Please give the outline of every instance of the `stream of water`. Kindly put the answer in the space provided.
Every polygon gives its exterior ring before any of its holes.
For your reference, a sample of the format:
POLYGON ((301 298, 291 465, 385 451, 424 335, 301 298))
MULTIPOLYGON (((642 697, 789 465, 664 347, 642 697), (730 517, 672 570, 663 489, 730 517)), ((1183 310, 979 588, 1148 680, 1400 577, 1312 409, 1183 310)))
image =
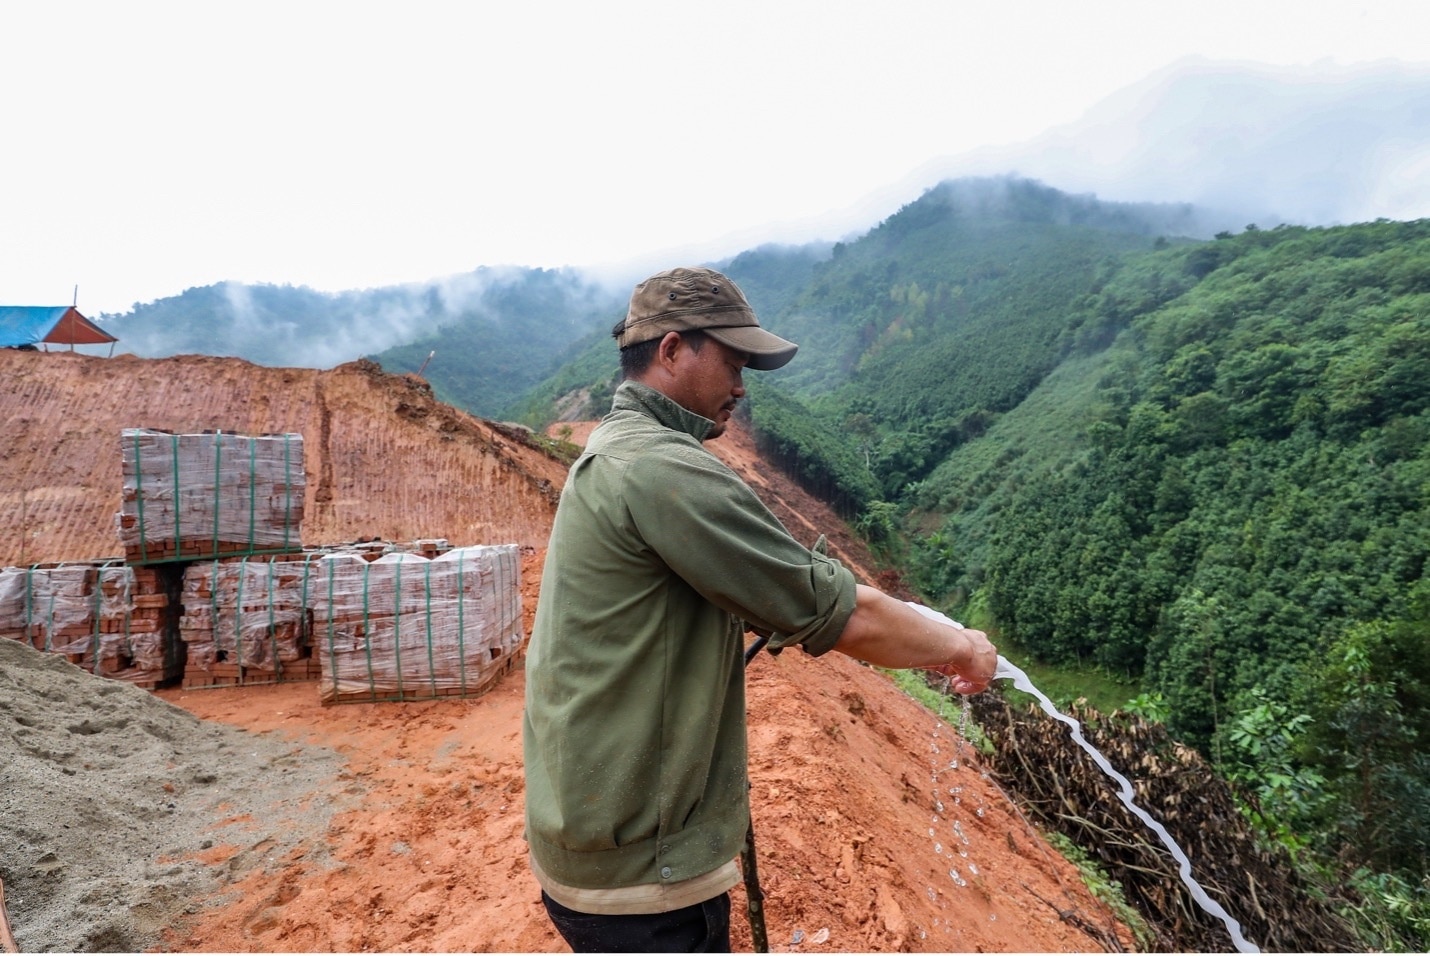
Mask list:
MULTIPOLYGON (((1196 902, 1208 913, 1219 919, 1227 930, 1238 953, 1261 953, 1260 948, 1244 938, 1239 924, 1222 906, 1209 896, 1192 875, 1190 860, 1163 825, 1135 803, 1133 787, 1128 779, 1114 768, 1102 753, 1087 741, 1077 720, 1059 712, 1046 695, 1035 686, 1025 672, 999 655, 994 679, 1010 679, 1016 689, 1034 696, 1047 714, 1068 726, 1073 739, 1118 786, 1118 796, 1124 806, 1152 830, 1178 862, 1180 878, 1196 902)), ((913 602, 908 603, 923 615, 957 627, 963 626, 938 612, 913 602)))

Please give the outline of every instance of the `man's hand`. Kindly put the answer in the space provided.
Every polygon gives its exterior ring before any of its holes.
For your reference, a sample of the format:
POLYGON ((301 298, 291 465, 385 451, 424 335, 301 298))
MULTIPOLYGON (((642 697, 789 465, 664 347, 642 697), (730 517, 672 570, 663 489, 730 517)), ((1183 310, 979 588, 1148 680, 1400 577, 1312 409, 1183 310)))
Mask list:
POLYGON ((958 661, 936 666, 929 669, 952 679, 952 689, 957 693, 966 695, 978 693, 986 689, 993 678, 997 665, 998 656, 996 648, 982 631, 964 628, 962 632, 968 642, 966 654, 958 661))

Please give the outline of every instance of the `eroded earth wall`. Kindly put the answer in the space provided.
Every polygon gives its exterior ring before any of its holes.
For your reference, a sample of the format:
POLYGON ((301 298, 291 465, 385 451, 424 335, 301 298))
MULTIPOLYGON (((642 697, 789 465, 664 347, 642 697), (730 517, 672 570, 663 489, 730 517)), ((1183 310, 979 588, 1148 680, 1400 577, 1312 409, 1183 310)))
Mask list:
POLYGON ((305 545, 330 545, 377 537, 397 541, 443 536, 455 545, 507 543, 544 546, 566 466, 508 431, 437 401, 422 379, 385 374, 373 362, 357 361, 329 370, 262 367, 235 358, 185 356, 157 359, 0 350, 0 529, 0 566, 102 558, 123 554, 114 524, 122 486, 121 430, 140 426, 183 433, 220 430, 256 435, 292 432, 303 434, 307 497, 302 533, 305 545))

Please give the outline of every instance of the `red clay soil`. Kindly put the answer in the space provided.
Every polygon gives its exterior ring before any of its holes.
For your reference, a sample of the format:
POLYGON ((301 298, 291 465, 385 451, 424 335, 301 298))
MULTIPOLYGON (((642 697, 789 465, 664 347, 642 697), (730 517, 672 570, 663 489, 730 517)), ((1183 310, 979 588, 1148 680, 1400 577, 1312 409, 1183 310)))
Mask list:
POLYGON ((217 430, 247 434, 297 433, 303 436, 307 495, 302 531, 306 545, 333 545, 375 537, 395 541, 444 536, 454 544, 509 543, 544 546, 564 468, 553 459, 487 422, 437 401, 426 382, 414 376, 385 374, 373 361, 355 361, 330 370, 263 367, 233 358, 192 355, 147 360, 124 354, 114 358, 0 349, 0 528, 15 532, 0 535, 0 565, 98 559, 123 553, 113 522, 123 488, 121 430, 139 427, 186 433, 217 430))
MULTIPOLYGON (((749 675, 752 798, 759 866, 772 951, 831 952, 1086 952, 1107 948, 1078 925, 1119 930, 1104 908, 1090 898, 1070 864, 1049 849, 930 712, 900 692, 885 675, 835 653, 819 660, 788 652, 756 658, 749 675), (943 814, 934 813, 932 775, 938 765, 943 814), (962 757, 957 771, 945 769, 955 754, 962 757), (946 792, 961 787, 959 804, 946 792)), ((312 684, 160 693, 200 717, 336 749, 350 760, 349 796, 358 796, 361 808, 339 814, 313 844, 240 877, 224 896, 231 901, 170 934, 165 948, 191 952, 362 951, 415 952, 542 952, 568 949, 546 921, 525 857, 520 729, 523 680, 519 669, 476 700, 320 706, 312 684)), ((736 950, 751 950, 742 889, 736 888, 733 936, 736 950)), ((534 605, 538 552, 524 566, 527 614, 534 605)))
MULTIPOLYGON (((770 947, 775 952, 1085 952, 1129 945, 1130 937, 1086 891, 1073 867, 1048 847, 989 780, 951 728, 895 687, 888 676, 834 652, 819 660, 792 651, 757 657, 749 673, 752 804, 770 947)), ((523 677, 518 669, 478 700, 321 706, 311 684, 160 693, 201 717, 334 748, 351 763, 348 793, 360 808, 336 815, 330 828, 287 857, 239 876, 218 905, 167 935, 165 948, 180 951, 560 952, 568 949, 545 918, 522 838, 523 786, 520 735, 523 677)), ((544 552, 535 550, 523 560, 523 599, 529 633, 544 552)), ((734 890, 733 936, 736 951, 752 949, 743 888, 734 890)), ((741 469, 759 466, 746 436, 732 434, 720 453, 741 469)), ((800 493, 773 479, 761 490, 776 511, 800 493)))

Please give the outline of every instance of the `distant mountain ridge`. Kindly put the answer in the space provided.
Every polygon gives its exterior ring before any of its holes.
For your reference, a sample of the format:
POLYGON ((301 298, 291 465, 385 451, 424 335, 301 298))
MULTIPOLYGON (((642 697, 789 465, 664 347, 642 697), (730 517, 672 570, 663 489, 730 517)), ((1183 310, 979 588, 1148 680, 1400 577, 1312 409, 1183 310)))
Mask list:
POLYGON ((1333 225, 1387 218, 1403 220, 1430 216, 1430 65, 1388 61, 1348 66, 1325 62, 1293 67, 1188 57, 1094 104, 1081 118, 1021 143, 980 149, 929 163, 917 176, 939 178, 1010 173, 1035 178, 1072 192, 1091 191, 1108 200, 1175 199, 1197 206, 1207 233, 1256 224, 1333 225))
POLYGON ((261 365, 326 368, 364 356, 376 356, 392 372, 423 370, 441 400, 492 418, 560 364, 565 349, 613 310, 621 297, 574 270, 485 268, 427 283, 328 294, 303 287, 225 283, 186 290, 181 295, 138 306, 128 314, 101 317, 105 328, 120 337, 123 350, 151 358, 190 354, 240 357, 261 365))

